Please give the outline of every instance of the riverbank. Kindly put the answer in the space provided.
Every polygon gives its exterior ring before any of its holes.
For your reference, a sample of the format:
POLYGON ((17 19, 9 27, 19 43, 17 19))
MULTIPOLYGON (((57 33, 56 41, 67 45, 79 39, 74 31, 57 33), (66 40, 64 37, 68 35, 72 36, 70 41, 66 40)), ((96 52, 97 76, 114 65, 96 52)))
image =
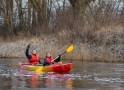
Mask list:
MULTIPOLYGON (((67 59, 68 60, 74 60, 91 61, 100 61, 105 62, 103 61, 108 62, 124 62, 124 45, 112 45, 108 47, 104 46, 100 46, 96 47, 96 46, 92 44, 93 45, 87 44, 74 44, 74 50, 72 52, 64 54, 61 58, 65 60, 67 59)), ((56 44, 60 42, 59 41, 55 41, 53 38, 53 40, 51 39, 50 41, 50 38, 48 42, 47 38, 44 42, 44 40, 36 40, 35 42, 31 43, 30 53, 32 49, 36 49, 38 54, 39 54, 40 58, 44 58, 45 57, 45 53, 49 51, 51 52, 54 57, 55 57, 60 54, 64 52, 69 45, 61 46, 56 44)), ((25 51, 26 47, 30 42, 30 41, 26 43, 21 42, 17 42, 5 43, 0 45, 0 57, 10 58, 14 57, 15 58, 25 57, 25 51)))
POLYGON ((91 61, 110 62, 124 62, 124 32, 123 28, 119 28, 117 27, 113 29, 113 28, 108 27, 107 29, 103 28, 97 31, 95 31, 95 38, 92 40, 88 42, 86 42, 85 38, 79 39, 78 37, 78 40, 69 36, 70 32, 63 33, 65 32, 60 32, 56 35, 42 36, 28 37, 29 36, 21 38, 17 36, 13 40, 9 40, 7 41, 1 40, 0 47, 0 57, 10 58, 14 57, 15 58, 25 57, 25 50, 28 44, 31 43, 30 53, 32 49, 36 49, 38 54, 39 54, 40 58, 44 58, 45 57, 45 53, 49 51, 50 52, 51 52, 54 57, 62 53, 66 50, 68 46, 72 44, 74 45, 74 49, 72 52, 64 54, 61 58, 65 60, 76 60, 87 61, 91 61), (81 40, 85 41, 84 43, 79 41, 81 41, 81 40))

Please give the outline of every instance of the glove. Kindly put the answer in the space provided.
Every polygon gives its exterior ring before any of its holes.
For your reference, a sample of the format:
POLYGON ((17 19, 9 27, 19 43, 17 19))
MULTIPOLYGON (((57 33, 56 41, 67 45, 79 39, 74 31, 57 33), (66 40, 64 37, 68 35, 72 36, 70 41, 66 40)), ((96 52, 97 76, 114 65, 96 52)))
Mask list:
POLYGON ((54 60, 52 60, 51 63, 54 64, 54 60))
POLYGON ((27 49, 29 49, 31 44, 28 44, 27 49))

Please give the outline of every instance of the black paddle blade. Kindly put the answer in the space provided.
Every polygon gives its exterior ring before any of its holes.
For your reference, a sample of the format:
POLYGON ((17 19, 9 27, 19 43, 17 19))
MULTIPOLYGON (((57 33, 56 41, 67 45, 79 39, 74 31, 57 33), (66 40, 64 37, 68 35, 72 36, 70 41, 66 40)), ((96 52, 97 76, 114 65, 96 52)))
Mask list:
POLYGON ((60 55, 56 58, 55 58, 54 62, 59 62, 60 60, 61 55, 60 55))

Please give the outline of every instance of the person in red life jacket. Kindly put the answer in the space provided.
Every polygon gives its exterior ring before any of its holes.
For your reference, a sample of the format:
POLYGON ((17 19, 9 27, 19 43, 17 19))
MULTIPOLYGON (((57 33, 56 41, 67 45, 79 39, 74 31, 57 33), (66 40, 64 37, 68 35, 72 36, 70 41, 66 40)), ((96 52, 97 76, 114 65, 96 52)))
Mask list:
POLYGON ((30 64, 41 64, 40 59, 35 49, 31 51, 33 52, 30 54, 29 53, 30 44, 29 44, 26 49, 25 56, 26 54, 26 57, 30 60, 28 60, 30 64))
POLYGON ((46 59, 45 57, 43 65, 45 66, 46 65, 50 65, 55 63, 53 62, 59 62, 60 60, 60 55, 54 59, 51 55, 51 53, 49 52, 46 53, 46 59))

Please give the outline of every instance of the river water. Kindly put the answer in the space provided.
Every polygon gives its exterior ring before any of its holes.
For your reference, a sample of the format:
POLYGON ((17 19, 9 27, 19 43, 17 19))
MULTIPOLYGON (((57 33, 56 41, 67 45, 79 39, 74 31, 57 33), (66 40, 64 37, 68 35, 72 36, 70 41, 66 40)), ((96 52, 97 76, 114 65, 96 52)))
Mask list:
MULTIPOLYGON (((26 61, 26 59, 10 59, 0 58, 0 90, 124 90, 124 63, 112 63, 94 62, 89 62, 73 61, 75 64, 74 68, 68 73, 44 73, 39 75, 34 72, 31 71, 19 70, 17 66, 16 66, 18 61, 26 61)), ((68 61, 62 61, 65 62, 70 62, 68 61)))

